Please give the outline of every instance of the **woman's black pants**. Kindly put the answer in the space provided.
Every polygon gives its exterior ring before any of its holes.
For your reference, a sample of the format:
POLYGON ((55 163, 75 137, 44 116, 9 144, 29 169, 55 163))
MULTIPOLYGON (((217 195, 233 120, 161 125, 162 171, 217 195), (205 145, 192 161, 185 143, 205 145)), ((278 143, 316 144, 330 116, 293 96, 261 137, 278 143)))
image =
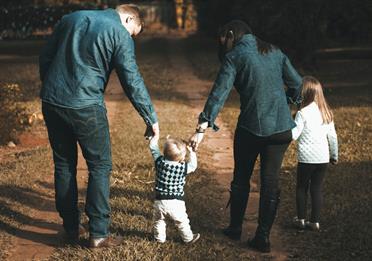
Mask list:
POLYGON ((230 214, 231 218, 230 223, 230 227, 241 227, 249 195, 250 187, 250 181, 256 160, 259 154, 261 163, 260 170, 260 179, 261 183, 260 192, 260 199, 258 225, 256 236, 264 236, 268 237, 271 227, 274 221, 279 200, 279 174, 284 155, 292 139, 290 130, 269 136, 265 137, 257 136, 244 129, 238 127, 235 132, 234 145, 234 158, 235 164, 233 180, 231 184, 231 205, 230 214))

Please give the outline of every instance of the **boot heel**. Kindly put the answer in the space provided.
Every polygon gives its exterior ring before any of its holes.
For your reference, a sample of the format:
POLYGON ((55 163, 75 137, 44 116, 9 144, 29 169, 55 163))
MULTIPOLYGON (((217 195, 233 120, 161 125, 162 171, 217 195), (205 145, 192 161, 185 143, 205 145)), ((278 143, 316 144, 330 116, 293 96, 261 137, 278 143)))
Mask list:
POLYGON ((224 235, 233 240, 238 241, 242 238, 241 237, 242 229, 240 228, 236 228, 228 227, 224 229, 223 228, 222 232, 224 235))
POLYGON ((265 253, 269 253, 271 250, 270 242, 268 238, 264 238, 262 239, 255 237, 252 240, 248 241, 248 246, 253 249, 260 252, 265 253))

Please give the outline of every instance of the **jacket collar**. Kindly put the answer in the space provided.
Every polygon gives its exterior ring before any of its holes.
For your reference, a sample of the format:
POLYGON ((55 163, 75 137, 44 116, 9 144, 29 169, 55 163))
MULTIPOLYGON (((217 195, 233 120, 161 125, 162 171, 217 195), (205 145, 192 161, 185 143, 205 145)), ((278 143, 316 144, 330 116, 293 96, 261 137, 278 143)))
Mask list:
POLYGON ((244 45, 253 46, 251 47, 256 46, 256 39, 254 35, 252 34, 247 34, 243 35, 239 42, 238 41, 237 45, 243 44, 244 45))
POLYGON ((119 15, 117 11, 115 9, 109 8, 102 11, 106 12, 111 15, 113 19, 121 24, 121 20, 119 15))

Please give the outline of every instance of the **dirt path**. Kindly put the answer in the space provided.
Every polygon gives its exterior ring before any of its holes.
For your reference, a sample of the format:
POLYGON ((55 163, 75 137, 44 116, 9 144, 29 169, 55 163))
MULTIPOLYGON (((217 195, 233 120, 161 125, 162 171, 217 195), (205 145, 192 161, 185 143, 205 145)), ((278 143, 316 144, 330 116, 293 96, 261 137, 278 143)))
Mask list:
MULTIPOLYGON (((39 209, 27 214, 30 218, 35 221, 20 228, 12 239, 12 243, 13 247, 7 260, 17 261, 16 260, 24 261, 27 260, 41 260, 46 259, 51 256, 56 247, 60 247, 64 244, 62 235, 63 231, 61 224, 61 220, 55 209, 54 200, 54 182, 53 175, 51 172, 48 177, 37 182, 36 189, 42 193, 39 209)), ((123 98, 123 92, 116 74, 112 74, 105 98, 110 125, 112 125, 116 111, 116 107, 117 101, 123 98)), ((80 150, 78 156, 77 176, 79 191, 79 206, 84 205, 85 199, 85 193, 88 173, 85 161, 80 150)), ((46 140, 46 132, 38 134, 46 140)))
MULTIPOLYGON (((12 239, 13 247, 7 260, 37 260, 46 259, 51 256, 55 248, 63 246, 61 238, 62 229, 61 220, 55 210, 54 201, 54 184, 52 172, 47 178, 38 181, 35 188, 42 193, 40 204, 41 207, 27 214, 35 221, 22 227, 21 227, 12 239)), ((218 118, 217 123, 220 127, 220 131, 216 133, 208 132, 202 145, 208 148, 212 153, 212 161, 202 157, 201 161, 207 163, 210 172, 214 174, 217 181, 224 189, 223 199, 227 203, 229 196, 229 190, 233 169, 233 163, 232 150, 233 146, 231 133, 222 120, 218 118)), ((212 82, 200 80, 195 74, 179 42, 169 39, 168 43, 170 52, 169 54, 173 70, 175 74, 183 73, 179 83, 175 87, 177 92, 181 94, 189 100, 190 104, 193 108, 193 117, 196 119, 203 106, 208 93, 212 85, 212 82)), ((253 235, 257 223, 258 199, 257 184, 253 183, 248 208, 245 219, 242 242, 244 242, 253 235)), ((116 102, 124 97, 116 74, 112 74, 106 95, 106 103, 110 125, 113 124, 117 109, 116 102)), ((79 202, 80 206, 84 204, 84 198, 87 179, 87 168, 81 153, 79 153, 78 164, 78 182, 80 199, 79 202)), ((287 256, 280 244, 279 229, 274 226, 271 238, 273 242, 273 250, 270 256, 275 260, 285 260, 287 256)), ((268 255, 262 255, 247 249, 250 254, 259 260, 268 255)), ((225 218, 224 223, 228 224, 228 210, 222 209, 225 218)))
MULTIPOLYGON (((232 134, 220 117, 218 117, 216 123, 221 129, 215 133, 209 130, 206 134, 203 142, 201 146, 207 147, 212 154, 212 160, 201 157, 201 161, 206 163, 211 173, 213 173, 217 182, 223 187, 224 191, 223 196, 224 202, 228 203, 230 184, 232 177, 234 161, 233 158, 233 139, 232 134)), ((182 47, 177 42, 170 39, 169 42, 170 58, 173 70, 175 70, 174 74, 178 74, 182 73, 182 77, 175 87, 177 91, 189 100, 191 105, 194 119, 197 119, 198 115, 202 110, 208 94, 213 82, 202 80, 196 76, 190 63, 187 59, 186 54, 182 47)), ((243 228, 242 242, 246 242, 249 238, 253 236, 257 225, 257 221, 259 200, 259 193, 257 188, 257 184, 251 181, 251 191, 243 228)), ((273 247, 270 254, 261 254, 247 249, 254 257, 260 259, 261 257, 265 259, 268 256, 274 260, 286 260, 288 256, 280 244, 280 233, 278 227, 274 225, 271 235, 271 239, 273 247)), ((225 224, 228 224, 229 218, 229 210, 222 209, 224 212, 225 224)))

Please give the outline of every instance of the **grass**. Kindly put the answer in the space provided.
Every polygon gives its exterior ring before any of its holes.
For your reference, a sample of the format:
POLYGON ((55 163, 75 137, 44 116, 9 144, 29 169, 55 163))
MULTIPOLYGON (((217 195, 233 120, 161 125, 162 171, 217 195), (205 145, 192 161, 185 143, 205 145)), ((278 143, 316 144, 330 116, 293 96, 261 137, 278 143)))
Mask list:
MULTIPOLYGON (((291 225, 292 216, 295 216, 296 152, 295 143, 291 144, 286 154, 281 175, 281 181, 282 199, 277 221, 283 231, 282 236, 290 256, 295 260, 368 260, 372 252, 372 227, 368 225, 369 219, 372 215, 372 192, 370 188, 372 181, 372 148, 371 144, 372 136, 372 92, 372 81, 368 72, 365 68, 369 66, 371 60, 345 61, 330 60, 332 61, 319 61, 320 70, 312 72, 324 82, 326 86, 337 86, 333 88, 325 89, 325 95, 333 109, 339 142, 339 164, 335 166, 330 166, 324 183, 324 203, 321 220, 322 232, 318 233, 307 232, 301 233, 293 229, 291 225), (356 62, 360 62, 358 67, 354 67, 356 62), (345 87, 341 83, 348 83, 345 87)), ((189 56, 199 76, 207 80, 213 80, 218 69, 219 64, 215 58, 213 43, 209 41, 209 47, 203 48, 210 51, 190 50, 194 55, 189 56)), ((220 116, 228 125, 233 133, 239 113, 239 100, 236 92, 232 92, 223 109, 220 116)), ((194 43, 202 40, 194 39, 189 39, 194 43)))
MULTIPOLYGON (((65 248, 57 251, 51 260, 100 260, 104 259, 117 260, 236 260, 250 255, 238 246, 226 244, 225 239, 217 233, 217 229, 221 227, 222 213, 220 209, 225 202, 221 202, 220 189, 208 174, 203 165, 193 174, 189 176, 186 188, 186 203, 193 231, 202 233, 202 239, 196 245, 186 245, 182 243, 172 222, 168 227, 168 240, 166 244, 155 243, 152 238, 152 216, 154 169, 147 143, 143 138, 143 130, 137 127, 143 125, 141 121, 128 103, 124 101, 120 106, 120 110, 127 112, 118 118, 112 132, 112 136, 114 167, 112 178, 113 185, 111 191, 112 221, 111 228, 113 232, 125 236, 126 240, 123 246, 112 249, 93 252, 87 249, 75 248, 65 248)), ((157 101, 156 106, 158 111, 163 133, 162 137, 168 133, 175 137, 186 138, 194 125, 193 119, 186 120, 178 128, 174 128, 174 119, 183 118, 190 108, 177 102, 157 101)), ((159 144, 163 144, 163 138, 159 144)))
MULTIPOLYGON (((225 204, 221 199, 221 190, 210 176, 210 172, 203 163, 200 163, 197 172, 189 177, 186 189, 186 203, 193 230, 202 234, 202 239, 196 245, 186 245, 182 243, 174 226, 169 225, 167 244, 157 244, 152 239, 152 213, 154 169, 147 143, 143 138, 144 124, 127 100, 123 100, 119 105, 119 111, 123 111, 111 126, 112 147, 114 163, 112 178, 111 202, 112 210, 112 232, 125 236, 125 243, 121 246, 110 250, 92 251, 86 248, 65 247, 57 250, 49 260, 235 260, 251 258, 245 247, 227 242, 217 231, 223 226, 222 209, 225 204)), ((0 214, 0 241, 5 243, 0 246, 0 259, 6 258, 9 247, 9 237, 22 229, 22 225, 32 222, 32 211, 38 208, 34 201, 43 196, 39 190, 39 185, 47 175, 51 174, 53 170, 50 148, 44 147, 19 155, 10 153, 14 158, 0 164, 1 172, 0 183, 3 189, 0 195, 3 202, 0 214)), ((155 107, 159 113, 162 135, 161 144, 168 133, 173 137, 188 138, 196 120, 189 116, 189 107, 171 91, 178 77, 170 72, 166 51, 161 52, 164 40, 149 40, 139 44, 138 50, 143 52, 138 57, 141 70, 155 100, 155 107)), ((28 73, 36 70, 35 60, 26 71, 21 70, 18 63, 9 67, 7 72, 20 71, 14 82, 23 82, 22 86, 30 86, 30 90, 38 85, 38 81, 28 73)), ((36 94, 30 101, 38 103, 36 94)))
MULTIPOLYGON (((185 191, 186 197, 186 204, 193 231, 202 233, 201 241, 194 245, 184 245, 171 221, 167 229, 167 243, 159 244, 153 241, 152 232, 152 213, 154 177, 154 165, 146 142, 143 137, 143 122, 127 101, 123 101, 120 105, 119 111, 125 112, 116 118, 111 131, 114 170, 112 176, 111 204, 112 208, 112 232, 122 235, 126 238, 124 245, 113 249, 93 252, 84 248, 66 248, 60 249, 52 256, 51 260, 193 260, 240 260, 252 257, 244 246, 227 241, 220 235, 219 230, 224 224, 222 209, 227 202, 222 201, 221 189, 213 179, 205 164, 200 162, 197 171, 188 178, 185 191)), ((172 87, 178 79, 178 75, 171 73, 167 52, 162 52, 166 43, 160 39, 151 39, 140 43, 138 47, 138 61, 146 83, 150 86, 150 92, 155 100, 155 105, 160 122, 161 130, 161 137, 160 144, 164 143, 164 139, 168 134, 172 137, 188 138, 195 125, 195 119, 189 116, 191 108, 172 91, 172 87)), ((208 155, 205 147, 200 153, 208 155)))
MULTIPOLYGON (((112 232, 125 236, 125 244, 113 249, 93 251, 82 247, 67 247, 58 249, 49 260, 248 260, 253 259, 243 244, 232 243, 221 236, 218 230, 225 225, 222 216, 225 203, 221 199, 221 189, 211 177, 211 171, 204 163, 200 164, 197 172, 189 177, 186 188, 186 204, 193 231, 202 233, 201 241, 194 245, 183 245, 174 227, 169 225, 168 241, 165 245, 152 242, 152 213, 154 168, 147 145, 143 137, 144 124, 127 100, 123 100, 118 106, 121 112, 111 126, 112 145, 114 169, 112 175, 111 205, 112 209, 112 232)), ((292 228, 290 222, 295 213, 294 197, 296 157, 294 143, 287 152, 281 177, 282 201, 277 222, 282 229, 283 246, 287 246, 293 260, 366 260, 371 254, 370 240, 372 236, 372 231, 369 222, 372 193, 369 187, 371 183, 371 107, 369 86, 360 86, 352 89, 348 88, 329 89, 326 94, 334 110, 335 120, 340 142, 340 164, 330 167, 324 186, 325 205, 322 214, 322 226, 324 230, 320 233, 300 233, 292 228)), ((37 208, 41 198, 45 196, 40 188, 43 181, 53 170, 50 147, 42 147, 20 153, 10 152, 6 160, 0 162, 0 259, 5 259, 9 246, 9 236, 21 230, 23 224, 32 222, 31 213, 37 208)), ((172 87, 183 74, 176 75, 170 68, 166 39, 148 39, 139 43, 137 50, 139 65, 159 113, 162 141, 168 133, 173 137, 187 138, 195 126, 195 122, 188 112, 191 108, 178 96, 172 92, 172 87)), ((22 60, 15 60, 11 63, 0 62, 1 71, 0 76, 1 81, 18 83, 28 95, 24 101, 31 110, 37 110, 39 105, 37 96, 39 85, 37 78, 37 67, 35 58, 30 57, 22 60)), ((215 55, 213 42, 199 37, 192 37, 184 41, 191 61, 199 77, 212 81, 218 69, 218 63, 215 55)), ((228 101, 221 115, 233 131, 239 111, 237 96, 234 92, 228 101)), ((201 154, 206 154, 206 163, 210 159, 206 148, 202 148, 201 154)), ((271 256, 261 256, 269 260, 271 256)))
POLYGON ((40 88, 40 84, 37 63, 36 50, 28 46, 31 50, 27 55, 22 51, 16 57, 15 54, 20 48, 20 43, 8 43, 0 43, 1 50, 0 57, 0 105, 2 109, 0 113, 0 145, 5 144, 10 141, 18 142, 17 138, 20 133, 29 127, 28 119, 30 115, 41 111, 40 104, 38 97, 40 88))
MULTIPOLYGON (((4 260, 10 249, 10 236, 20 232, 23 224, 33 222, 30 213, 37 209, 41 197, 45 196, 39 188, 39 184, 52 172, 51 157, 49 150, 44 147, 39 147, 24 151, 16 149, 7 152, 1 157, 0 168, 0 259, 4 260)), ((1 89, 1 99, 2 105, 10 107, 2 107, 0 137, 4 138, 0 143, 3 144, 11 139, 16 140, 12 129, 24 129, 24 128, 17 117, 23 116, 18 112, 29 114, 40 110, 40 105, 38 97, 39 86, 38 75, 36 51, 27 48, 27 53, 21 53, 21 56, 13 56, 23 51, 20 47, 20 43, 13 45, 13 43, 1 42, 0 67, 0 82, 1 88, 7 87, 7 84, 16 84, 19 88, 16 92, 11 90, 8 93, 1 89)))
MULTIPOLYGON (((52 171, 51 158, 50 152, 45 146, 27 151, 11 154, 6 161, 0 162, 0 240, 1 244, 0 251, 0 259, 4 260, 11 248, 10 235, 14 235, 22 232, 22 225, 34 222, 31 216, 33 211, 39 208, 42 197, 46 196, 41 189, 40 186, 48 175, 51 175, 52 171)), ((54 197, 51 195, 46 195, 49 197, 54 197)))

